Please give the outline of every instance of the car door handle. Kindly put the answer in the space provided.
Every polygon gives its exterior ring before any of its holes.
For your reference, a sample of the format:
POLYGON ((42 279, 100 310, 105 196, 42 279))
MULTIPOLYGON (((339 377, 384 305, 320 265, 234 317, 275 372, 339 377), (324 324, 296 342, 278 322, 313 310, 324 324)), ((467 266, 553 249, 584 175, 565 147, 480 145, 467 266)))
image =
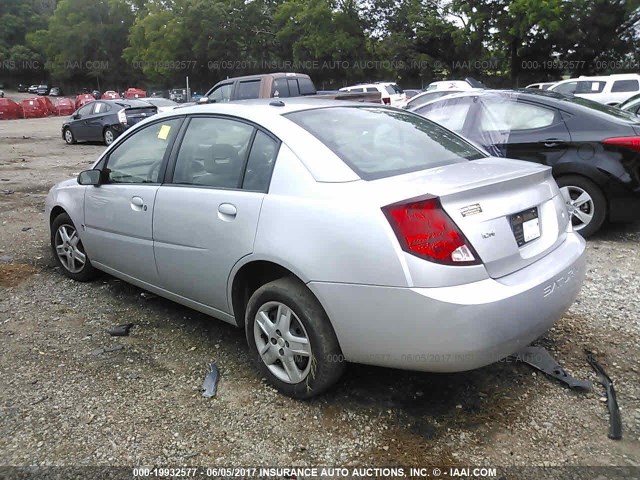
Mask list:
POLYGON ((228 220, 234 218, 237 214, 237 209, 234 204, 227 203, 223 203, 218 206, 219 217, 224 220, 228 220))
POLYGON ((550 139, 546 139, 544 142, 544 146, 548 148, 552 148, 564 145, 566 143, 565 142, 559 139, 551 138, 550 139))
POLYGON ((136 211, 146 211, 147 207, 144 203, 144 199, 138 196, 135 196, 131 198, 131 208, 136 211))

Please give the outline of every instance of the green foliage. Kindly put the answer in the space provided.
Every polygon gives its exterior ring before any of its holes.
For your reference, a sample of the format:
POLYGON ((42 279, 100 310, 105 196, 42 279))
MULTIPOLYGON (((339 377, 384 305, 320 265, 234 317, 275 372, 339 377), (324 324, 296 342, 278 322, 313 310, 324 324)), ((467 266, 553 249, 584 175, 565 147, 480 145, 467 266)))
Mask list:
POLYGON ((558 79, 561 75, 623 71, 639 53, 640 0, 91 0, 0 0, 0 60, 5 66, 0 75, 49 77, 56 82, 119 88, 150 82, 167 87, 182 84, 187 74, 193 83, 206 87, 227 76, 283 70, 308 72, 319 85, 337 87, 358 81, 395 79, 407 86, 423 84, 438 77, 459 78, 471 76, 490 80, 489 84, 521 85, 525 82, 558 79), (620 62, 603 72, 598 66, 613 64, 613 59, 620 62))

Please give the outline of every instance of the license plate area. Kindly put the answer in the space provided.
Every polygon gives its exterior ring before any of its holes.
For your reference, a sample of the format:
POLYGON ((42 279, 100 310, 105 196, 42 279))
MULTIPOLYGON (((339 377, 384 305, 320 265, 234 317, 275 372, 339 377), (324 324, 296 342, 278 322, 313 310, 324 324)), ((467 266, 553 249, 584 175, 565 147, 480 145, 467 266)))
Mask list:
POLYGON ((540 237, 541 234, 538 211, 537 207, 534 207, 512 215, 511 214, 510 221, 512 230, 518 246, 518 248, 540 237))

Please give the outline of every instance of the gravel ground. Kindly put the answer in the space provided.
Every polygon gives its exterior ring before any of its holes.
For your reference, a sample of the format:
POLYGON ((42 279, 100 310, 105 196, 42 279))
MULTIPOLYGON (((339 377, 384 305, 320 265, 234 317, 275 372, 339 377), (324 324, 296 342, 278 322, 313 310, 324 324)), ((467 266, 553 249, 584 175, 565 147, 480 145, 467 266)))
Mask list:
POLYGON ((452 375, 419 373, 352 365, 336 389, 318 399, 302 403, 277 394, 249 365, 242 331, 107 276, 83 285, 64 278, 50 255, 43 209, 46 192, 54 183, 80 172, 105 148, 99 145, 65 145, 60 136, 60 118, 0 122, 0 335, 3 347, 0 353, 0 465, 323 465, 342 466, 365 465, 475 465, 508 466, 547 465, 640 466, 640 224, 609 226, 588 243, 588 276, 581 295, 566 316, 541 341, 575 377, 596 380, 585 359, 584 348, 592 349, 615 383, 623 421, 624 437, 620 442, 607 439, 608 417, 600 386, 589 394, 573 391, 520 363, 504 361, 476 371, 452 375), (221 377, 217 397, 205 400, 199 390, 209 361, 219 365, 221 377), (112 326, 130 322, 136 323, 129 337, 111 338, 106 331, 112 326))

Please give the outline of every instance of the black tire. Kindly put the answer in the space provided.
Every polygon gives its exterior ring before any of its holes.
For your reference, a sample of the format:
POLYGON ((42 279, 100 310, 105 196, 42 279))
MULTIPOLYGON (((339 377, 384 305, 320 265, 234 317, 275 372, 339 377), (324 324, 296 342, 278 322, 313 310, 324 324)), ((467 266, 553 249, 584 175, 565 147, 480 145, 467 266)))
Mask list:
POLYGON ((76 145, 77 141, 70 128, 66 127, 63 132, 63 137, 66 143, 70 145, 75 143, 76 145))
POLYGON ((570 195, 573 200, 577 198, 580 191, 584 191, 591 198, 591 202, 578 207, 582 212, 592 215, 591 219, 586 223, 571 214, 571 206, 569 205, 570 212, 572 222, 576 231, 586 238, 592 235, 601 228, 607 216, 607 202, 605 197, 600 188, 592 181, 580 175, 567 175, 557 178, 558 186, 562 189, 568 189, 570 195))
MULTIPOLYGON (((65 275, 74 280, 84 282, 89 281, 96 277, 98 272, 92 265, 90 260, 84 249, 79 239, 76 246, 85 257, 84 264, 80 267, 78 263, 78 271, 74 271, 63 261, 58 253, 57 248, 60 243, 64 241, 62 235, 61 228, 65 227, 65 231, 68 232, 72 229, 76 232, 75 235, 77 235, 77 231, 75 226, 70 218, 66 213, 62 213, 53 220, 51 227, 51 245, 53 256, 65 275)), ((67 248, 71 248, 68 244, 67 248)))
MULTIPOLYGON (((324 310, 310 290, 296 278, 285 277, 266 284, 256 290, 249 300, 245 314, 246 336, 252 360, 268 382, 285 395, 298 399, 305 399, 319 395, 334 385, 343 373, 346 365, 336 335, 324 310), (297 319, 292 319, 289 333, 307 338, 311 354, 308 356, 294 355, 296 366, 302 365, 308 373, 297 383, 284 381, 271 371, 259 353, 255 334, 256 329, 266 343, 268 338, 256 323, 256 316, 260 310, 276 302, 282 304, 290 309, 297 319)), ((288 337, 277 329, 278 340, 274 344, 282 359, 286 357, 283 350, 289 348, 288 342, 280 348, 277 343, 288 337)), ((284 364, 279 358, 273 363, 271 368, 280 369, 284 374, 284 364)))
POLYGON ((104 144, 107 146, 111 145, 115 140, 117 138, 118 134, 113 128, 109 127, 108 127, 103 131, 103 136, 104 144))

